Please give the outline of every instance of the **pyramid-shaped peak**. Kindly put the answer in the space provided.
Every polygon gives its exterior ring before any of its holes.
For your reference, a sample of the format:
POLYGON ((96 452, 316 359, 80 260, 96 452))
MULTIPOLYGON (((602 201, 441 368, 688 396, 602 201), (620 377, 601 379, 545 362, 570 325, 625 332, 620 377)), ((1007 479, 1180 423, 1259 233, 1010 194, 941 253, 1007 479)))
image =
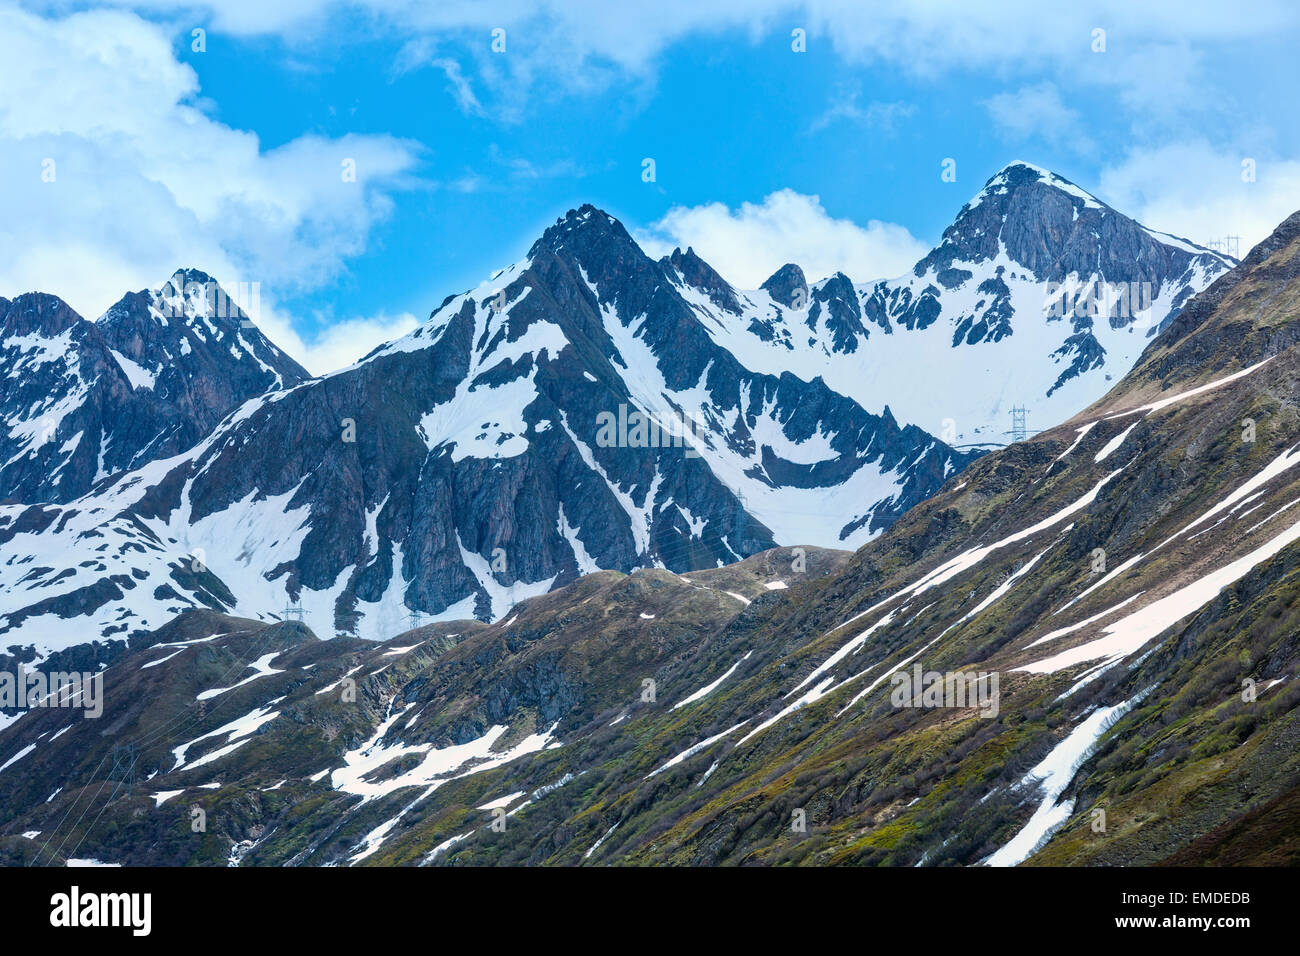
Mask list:
POLYGON ((196 284, 204 286, 217 284, 214 278, 201 270, 194 268, 181 268, 176 270, 168 280, 160 287, 160 291, 169 287, 182 292, 189 285, 196 284))
POLYGON ((241 325, 247 320, 248 316, 244 308, 252 303, 244 300, 256 297, 255 285, 242 285, 233 293, 225 288, 209 274, 197 268, 183 268, 177 270, 158 288, 145 292, 156 318, 224 320, 241 325))
POLYGON ((631 242, 631 238, 622 224, 614 217, 593 205, 588 203, 575 209, 571 209, 544 232, 539 242, 554 251, 577 242, 582 243, 589 242, 598 237, 610 238, 631 242))
MULTIPOLYGON (((1043 167, 1019 160, 1003 166, 961 210, 943 235, 940 244, 912 269, 917 278, 932 272, 936 281, 949 287, 967 278, 971 264, 986 262, 1004 254, 1040 281, 1063 281, 1068 275, 1132 276, 1136 269, 1164 269, 1157 263, 1178 260, 1175 275, 1185 269, 1195 257, 1217 258, 1208 250, 1187 241, 1151 230, 1118 212, 1066 178, 1043 167)), ((1206 268, 1230 267, 1233 263, 1222 259, 1206 268)))
POLYGON ((1081 201, 1084 207, 1104 209, 1105 205, 1093 195, 1066 178, 1047 169, 1024 161, 1016 160, 1006 165, 989 178, 980 192, 968 203, 968 209, 973 209, 987 201, 1010 196, 1027 187, 1047 186, 1067 195, 1073 201, 1081 201))
POLYGON ((806 284, 806 275, 800 266, 794 263, 786 263, 778 269, 762 284, 761 288, 767 289, 772 285, 794 282, 806 284))
POLYGON ((237 361, 251 353, 251 363, 273 379, 275 386, 295 384, 310 377, 309 373, 275 346, 254 324, 252 317, 258 314, 260 293, 257 283, 240 283, 228 289, 207 273, 197 268, 180 268, 156 288, 127 293, 95 321, 110 342, 134 360, 150 365, 179 362, 177 355, 188 356, 210 344, 212 350, 237 361))
POLYGON ((809 289, 805 274, 797 264, 787 263, 775 272, 760 287, 768 293, 774 301, 788 308, 800 308, 808 302, 809 289))
POLYGON ((0 333, 7 335, 22 335, 35 333, 45 336, 58 336, 84 319, 57 295, 41 292, 28 292, 17 296, 12 300, 0 299, 0 333))

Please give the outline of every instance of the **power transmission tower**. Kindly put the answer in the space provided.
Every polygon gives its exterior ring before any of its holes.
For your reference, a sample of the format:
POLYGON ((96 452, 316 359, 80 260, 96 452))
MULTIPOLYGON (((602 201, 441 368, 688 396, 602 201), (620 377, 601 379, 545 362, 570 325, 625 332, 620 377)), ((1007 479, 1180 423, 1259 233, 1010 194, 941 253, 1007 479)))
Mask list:
POLYGON ((1210 240, 1205 244, 1207 248, 1217 252, 1221 252, 1234 258, 1240 258, 1240 236, 1236 235, 1229 235, 1221 239, 1210 240))
POLYGON ((292 618, 299 622, 303 621, 305 612, 299 601, 295 601, 287 604, 286 608, 282 612, 286 621, 292 618))
POLYGON ((741 541, 747 517, 747 501, 743 493, 737 489, 735 493, 736 504, 735 523, 735 534, 736 538, 732 551, 739 556, 741 552, 737 549, 741 546, 741 541))
POLYGON ((1011 411, 1012 423, 1011 429, 1009 433, 1013 443, 1025 440, 1028 434, 1027 423, 1027 409, 1022 406, 1013 406, 1011 411))
POLYGON ((128 787, 134 786, 136 781, 135 774, 135 767, 137 756, 134 741, 123 745, 114 744, 111 754, 114 763, 108 779, 116 781, 128 787))

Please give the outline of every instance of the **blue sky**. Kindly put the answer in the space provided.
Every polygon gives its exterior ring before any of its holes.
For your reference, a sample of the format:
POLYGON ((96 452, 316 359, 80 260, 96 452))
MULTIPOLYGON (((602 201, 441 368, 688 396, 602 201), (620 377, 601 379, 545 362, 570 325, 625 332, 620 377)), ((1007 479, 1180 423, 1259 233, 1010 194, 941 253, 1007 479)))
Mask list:
POLYGON ((128 290, 159 285, 175 266, 199 266, 226 282, 260 283, 263 327, 314 371, 326 371, 409 329, 444 298, 522 256, 548 223, 569 208, 590 201, 616 215, 655 254, 688 242, 737 285, 754 286, 784 261, 797 261, 816 279, 839 268, 859 282, 901 273, 925 251, 989 175, 1014 158, 1049 167, 1149 225, 1203 242, 1233 232, 1249 246, 1300 205, 1300 131, 1294 121, 1300 15, 1284 3, 1080 3, 1065 9, 1027 2, 789 3, 772 0, 664 0, 652 5, 570 2, 420 4, 403 0, 188 3, 125 0, 108 6, 0 2, 0 166, 9 181, 31 184, 0 196, 0 296, 36 289, 57 293, 90 317, 128 290), (943 159, 956 159, 957 182, 940 179, 943 159), (356 160, 357 182, 342 181, 344 159, 356 160), (795 28, 806 32, 806 53, 791 50, 795 28), (655 161, 656 182, 641 179, 646 157, 655 161), (496 28, 505 30, 505 52, 491 50, 496 28), (204 51, 194 51, 194 28, 204 29, 204 51), (1245 159, 1254 160, 1254 180, 1242 180, 1245 159), (58 176, 41 181, 47 159, 58 176))

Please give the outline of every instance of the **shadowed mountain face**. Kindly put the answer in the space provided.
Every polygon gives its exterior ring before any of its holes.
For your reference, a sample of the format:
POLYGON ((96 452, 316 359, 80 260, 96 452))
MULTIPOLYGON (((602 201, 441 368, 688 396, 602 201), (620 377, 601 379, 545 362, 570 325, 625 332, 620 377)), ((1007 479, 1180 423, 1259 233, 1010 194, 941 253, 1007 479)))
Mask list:
POLYGON ((225 414, 249 398, 305 380, 308 374, 261 335, 210 277, 190 269, 176 273, 161 289, 128 294, 95 323, 83 319, 56 296, 35 293, 0 301, 0 411, 5 427, 0 430, 0 500, 68 502, 86 493, 95 482, 116 473, 180 453, 209 433, 225 414))
POLYGON ((810 285, 797 265, 786 265, 755 291, 741 293, 701 266, 692 251, 669 260, 709 333, 751 368, 766 370, 788 369, 804 378, 822 376, 829 386, 872 410, 888 406, 899 421, 914 424, 956 444, 1006 444, 1012 406, 1028 406, 1030 429, 1050 428, 1100 397, 1131 368, 1149 341, 1189 300, 1235 263, 1233 259, 1135 222, 1063 178, 1027 163, 1006 166, 962 209, 937 246, 904 277, 875 281, 838 274, 810 285))
POLYGON ((774 545, 858 546, 877 536, 974 458, 953 447, 1001 436, 1014 382, 1055 396, 1031 410, 1030 425, 1072 414, 1098 393, 1103 377, 1062 392, 1043 377, 1085 380, 1059 368, 1062 348, 1117 373, 1133 363, 1097 336, 1144 341, 1136 315, 1043 315, 1049 282, 1071 289, 1139 283, 1155 290, 1144 320, 1159 323, 1226 260, 1140 226, 1050 173, 1015 163, 993 178, 910 277, 866 287, 839 274, 810 287, 798 266, 784 267, 756 293, 739 292, 689 248, 656 262, 646 256, 616 220, 591 206, 569 212, 532 245, 528 257, 470 292, 448 298, 418 330, 347 369, 314 381, 274 349, 202 272, 179 272, 158 292, 130 294, 94 324, 75 319, 56 299, 9 309, 10 462, 0 473, 17 505, 0 517, 0 532, 19 559, 0 582, 0 632, 19 646, 51 649, 148 630, 188 607, 212 607, 270 621, 297 603, 317 631, 383 638, 416 619, 499 618, 515 603, 596 570, 659 566, 680 571, 729 563, 774 545), (909 285, 922 281, 938 290, 932 310, 909 285), (33 322, 45 329, 39 350, 24 337, 33 322), (95 560, 71 559, 93 543, 95 560))
MULTIPOLYGON (((13 862, 57 862, 74 855, 112 862, 268 865, 661 864, 1112 865, 1287 862, 1297 857, 1294 811, 1300 779, 1300 570, 1300 215, 1189 306, 1109 394, 1067 423, 977 460, 855 553, 781 547, 711 571, 600 572, 520 603, 504 621, 428 624, 377 647, 348 638, 320 642, 299 623, 272 624, 194 611, 135 641, 104 670, 104 714, 114 734, 68 710, 36 709, 0 732, 0 850, 13 862), (111 744, 135 743, 136 781, 115 786, 100 818, 80 812, 100 794, 111 744), (213 825, 196 835, 187 824, 197 806, 213 825)), ((70 651, 43 665, 80 666, 70 651)))
MULTIPOLYGON (((340 372, 266 393, 244 403, 187 452, 125 472, 68 505, 13 507, 0 517, 5 546, 33 561, 7 578, 0 634, 20 645, 32 633, 41 648, 66 647, 73 635, 112 638, 155 627, 186 607, 207 606, 269 620, 296 601, 317 631, 383 638, 408 625, 413 612, 442 619, 502 617, 513 604, 596 570, 657 566, 683 571, 733 562, 778 544, 856 545, 875 536, 973 458, 888 414, 872 414, 815 378, 752 372, 710 337, 667 265, 646 257, 617 220, 587 205, 556 222, 519 262, 469 293, 448 298, 419 329, 340 372), (95 561, 70 567, 58 554, 79 553, 94 540, 95 561)), ((161 385, 172 372, 159 357, 182 349, 149 339, 149 315, 130 297, 98 323, 161 385)), ((207 394, 196 384, 177 396, 194 406, 207 394)), ((185 381, 206 381, 203 368, 185 381)))
POLYGON ((251 397, 298 384, 310 377, 306 371, 266 339, 235 300, 210 277, 196 269, 177 271, 160 290, 127 294, 95 322, 111 349, 138 367, 136 386, 147 385, 193 422, 192 436, 186 435, 189 445, 208 434, 227 413, 251 397))

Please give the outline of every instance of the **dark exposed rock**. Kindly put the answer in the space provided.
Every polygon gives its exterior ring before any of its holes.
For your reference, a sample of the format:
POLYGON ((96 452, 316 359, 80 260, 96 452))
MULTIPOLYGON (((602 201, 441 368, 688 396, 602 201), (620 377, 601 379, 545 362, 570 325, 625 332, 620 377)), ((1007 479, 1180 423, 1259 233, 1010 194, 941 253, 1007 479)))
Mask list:
POLYGON ((798 265, 790 263, 783 266, 764 282, 761 288, 769 293, 774 301, 789 308, 801 308, 808 303, 808 285, 802 269, 798 265))
POLYGON ((227 413, 249 398, 305 380, 308 374, 261 335, 209 276, 191 270, 177 272, 160 291, 129 293, 96 322, 86 321, 55 296, 34 293, 0 301, 0 412, 10 425, 0 438, 0 500, 70 502, 106 476, 184 451, 209 433, 227 413), (180 298, 188 287, 191 300, 182 306, 180 298))
MULTIPOLYGON (((522 262, 474 292, 448 299, 421 328, 348 369, 247 403, 164 474, 133 473, 103 482, 118 509, 98 582, 79 589, 77 602, 16 606, 0 623, 0 634, 39 613, 91 614, 116 632, 146 614, 156 621, 188 605, 277 616, 287 603, 329 592, 333 607, 315 609, 311 621, 321 631, 388 637, 409 612, 497 619, 522 597, 571 582, 594 567, 626 571, 652 564, 683 572, 730 563, 788 540, 840 545, 877 534, 972 458, 885 414, 873 415, 817 378, 755 373, 717 342, 683 293, 689 285, 722 311, 736 306, 732 289, 690 249, 657 262, 644 254, 617 219, 586 205, 548 227, 522 262), (790 518, 772 503, 785 494, 827 493, 862 474, 880 472, 883 490, 842 516, 795 504, 790 518), (684 439, 603 442, 602 415, 624 420, 643 409, 665 424, 685 416, 693 429, 684 439), (277 596, 249 606, 249 570, 277 596), (143 594, 118 595, 141 568, 148 572, 143 594), (825 442, 827 449, 810 461, 786 448, 825 442), (230 538, 216 529, 228 520, 239 526, 230 538), (763 515, 776 513, 785 523, 769 528, 763 515), (302 542, 285 551, 282 539, 297 534, 302 542)), ((180 352, 176 339, 152 340, 154 298, 128 297, 99 323, 143 366, 156 354, 180 352)), ((849 338, 862 332, 856 296, 847 276, 837 275, 813 292, 816 303, 849 338)), ((169 392, 194 422, 222 403, 204 383, 212 373, 198 366, 169 392)), ((175 284, 206 290, 201 274, 186 273, 175 284)), ((35 577, 48 588, 63 570, 51 567, 35 577)), ((57 518, 40 510, 17 519, 28 524, 57 518)), ((192 316, 175 335, 198 334, 192 316)), ((94 498, 75 504, 87 521, 94 498)), ((70 536, 78 522, 62 517, 70 536)), ((289 368, 276 381, 295 381, 289 368)))

